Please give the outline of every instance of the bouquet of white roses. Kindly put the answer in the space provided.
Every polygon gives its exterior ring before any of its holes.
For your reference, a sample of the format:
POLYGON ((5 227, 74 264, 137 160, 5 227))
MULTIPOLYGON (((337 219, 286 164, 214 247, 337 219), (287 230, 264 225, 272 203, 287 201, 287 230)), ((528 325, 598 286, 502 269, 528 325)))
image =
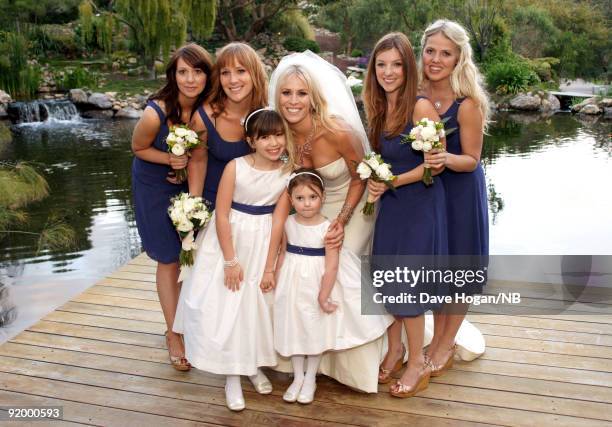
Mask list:
MULTIPOLYGON (((392 174, 390 165, 384 162, 379 154, 372 152, 367 154, 361 162, 357 166, 356 170, 362 180, 372 179, 372 180, 386 184, 389 188, 394 190, 395 188, 392 183, 397 177, 392 174)), ((373 214, 375 204, 373 196, 372 197, 369 193, 365 205, 362 211, 364 215, 369 215, 373 214)))
MULTIPOLYGON (((171 126, 169 133, 166 139, 166 143, 168 146, 168 151, 177 156, 180 156, 184 154, 190 155, 190 150, 196 147, 201 143, 196 132, 192 130, 186 125, 177 125, 175 126, 171 126)), ((175 171, 177 180, 181 182, 185 181, 187 177, 187 172, 186 167, 175 171)))
MULTIPOLYGON (((440 140, 442 138, 446 135, 443 122, 436 122, 427 118, 424 118, 417 122, 410 132, 408 136, 404 136, 402 140, 403 143, 411 142, 411 146, 414 150, 428 152, 434 149, 439 149, 444 150, 444 146, 440 140)), ((427 165, 425 168, 422 179, 423 183, 428 186, 433 184, 433 178, 431 174, 431 170, 427 165)))
POLYGON ((194 232, 206 226, 211 217, 211 214, 200 196, 192 196, 187 193, 182 192, 171 199, 171 204, 168 209, 168 213, 182 241, 181 245, 182 247, 179 258, 179 262, 181 266, 189 266, 193 265, 193 250, 197 248, 194 237, 194 232))

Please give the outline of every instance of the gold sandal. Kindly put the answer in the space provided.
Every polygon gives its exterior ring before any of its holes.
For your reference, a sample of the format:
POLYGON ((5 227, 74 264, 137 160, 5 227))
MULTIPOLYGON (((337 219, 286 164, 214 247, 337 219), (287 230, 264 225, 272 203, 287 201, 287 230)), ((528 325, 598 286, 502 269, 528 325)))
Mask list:
POLYGON ((188 371, 192 368, 190 364, 184 356, 174 356, 170 354, 170 348, 168 334, 167 330, 164 334, 166 338, 166 344, 168 351, 170 361, 172 365, 176 370, 181 371, 188 371))
POLYGON ((431 373, 430 367, 427 360, 415 385, 409 386, 404 384, 399 380, 395 381, 397 382, 391 386, 389 391, 392 396, 400 398, 405 398, 412 397, 421 391, 428 387, 431 373))
POLYGON ((402 353, 401 357, 397 360, 395 364, 391 369, 387 369, 383 368, 381 363, 379 368, 378 381, 379 384, 386 384, 390 382, 392 378, 392 376, 401 370, 404 363, 404 359, 406 352, 406 348, 402 343, 402 353))
POLYGON ((451 353, 448 359, 442 364, 437 365, 432 362, 430 357, 429 359, 429 363, 431 367, 431 377, 437 377, 442 375, 448 370, 452 368, 454 360, 454 356, 456 351, 456 344, 451 347, 451 353))

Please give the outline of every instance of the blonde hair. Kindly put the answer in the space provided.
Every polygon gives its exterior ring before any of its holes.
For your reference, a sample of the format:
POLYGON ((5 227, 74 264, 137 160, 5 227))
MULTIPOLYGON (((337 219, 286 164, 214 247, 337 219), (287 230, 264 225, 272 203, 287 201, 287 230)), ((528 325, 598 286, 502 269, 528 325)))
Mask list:
POLYGON ((219 116, 225 109, 225 102, 227 97, 221 84, 221 72, 224 68, 237 63, 241 65, 249 72, 253 85, 251 96, 251 100, 250 111, 266 106, 268 103, 268 83, 267 76, 263 63, 256 52, 248 44, 237 42, 233 42, 223 47, 219 52, 211 74, 212 86, 210 95, 207 100, 210 104, 212 108, 214 117, 219 116))
MULTIPOLYGON (((464 28, 459 24, 453 21, 441 19, 434 22, 427 27, 421 39, 422 52, 425 49, 428 37, 440 33, 456 45, 459 51, 459 59, 450 77, 450 81, 451 87, 456 98, 467 97, 471 98, 475 101, 481 112, 483 119, 483 131, 486 129, 490 121, 490 115, 489 98, 483 84, 483 78, 473 60, 473 53, 468 34, 464 28)), ((422 55, 419 61, 419 75, 421 84, 428 80, 423 68, 422 55)))
POLYGON ((312 78, 307 69, 299 65, 295 64, 287 67, 279 77, 275 93, 275 104, 278 109, 280 105, 281 87, 290 76, 296 76, 304 82, 307 88, 310 99, 311 107, 311 113, 315 128, 319 125, 324 129, 332 133, 343 130, 338 124, 333 116, 329 113, 327 101, 323 95, 321 90, 316 80, 312 78))
POLYGON ((367 69, 363 93, 364 105, 368 122, 368 137, 374 151, 378 150, 381 136, 384 132, 386 137, 394 137, 400 134, 408 122, 412 121, 412 116, 416 102, 418 76, 415 55, 409 40, 403 33, 393 32, 382 37, 376 44, 370 58, 367 69), (387 110, 387 104, 386 93, 376 78, 376 61, 378 54, 396 48, 402 59, 402 67, 405 80, 400 88, 395 107, 391 112, 387 110))

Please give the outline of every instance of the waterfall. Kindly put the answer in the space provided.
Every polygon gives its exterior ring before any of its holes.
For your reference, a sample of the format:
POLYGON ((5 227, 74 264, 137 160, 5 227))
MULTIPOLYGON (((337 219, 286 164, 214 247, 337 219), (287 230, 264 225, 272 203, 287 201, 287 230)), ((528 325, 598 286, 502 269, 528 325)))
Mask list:
POLYGON ((77 121, 81 118, 75 105, 70 100, 36 100, 27 102, 15 102, 8 105, 7 112, 10 118, 13 123, 45 122, 48 121, 77 121))

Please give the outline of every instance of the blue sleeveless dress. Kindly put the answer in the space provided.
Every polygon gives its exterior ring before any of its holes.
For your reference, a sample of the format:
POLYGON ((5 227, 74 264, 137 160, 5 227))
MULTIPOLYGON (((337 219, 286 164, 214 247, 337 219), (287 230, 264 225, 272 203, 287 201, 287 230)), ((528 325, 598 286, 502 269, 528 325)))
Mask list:
MULTIPOLYGON (((406 266, 412 269, 418 269, 421 262, 429 264, 436 262, 435 255, 446 255, 448 250, 445 194, 444 184, 436 175, 433 185, 427 187, 420 181, 398 187, 395 191, 389 190, 384 193, 380 200, 373 238, 372 263, 374 269, 391 270, 406 266), (419 257, 401 257, 406 255, 419 257)), ((449 287, 441 283, 420 284, 413 287, 407 286, 405 282, 385 280, 386 284, 380 288, 381 293, 387 296, 396 296, 403 291, 415 295, 416 301, 403 304, 384 304, 389 313, 399 317, 417 316, 431 309, 437 309, 442 305, 438 302, 420 302, 419 294, 424 293, 430 295, 446 295, 449 287)), ((399 175, 417 167, 423 163, 423 153, 412 149, 411 144, 401 144, 402 135, 408 135, 413 126, 410 122, 399 136, 389 139, 381 135, 379 151, 384 161, 390 164, 394 175, 399 175)))
MULTIPOLYGON (((132 192, 135 208, 136 223, 143 247, 149 257, 161 263, 170 263, 178 261, 181 247, 179 236, 170 219, 167 210, 170 204, 170 199, 181 192, 188 192, 187 183, 175 184, 169 183, 166 178, 172 169, 169 165, 153 163, 134 157, 132 165, 132 192)), ((168 147, 165 141, 169 131, 166 117, 163 111, 156 103, 149 101, 146 105, 157 111, 161 124, 160 129, 153 143, 153 147, 167 153, 168 147)))
MULTIPOLYGON (((473 172, 456 172, 446 168, 439 178, 445 183, 448 229, 448 241, 449 255, 469 255, 482 256, 482 260, 475 256, 475 261, 480 264, 485 263, 489 252, 488 203, 486 182, 483 168, 480 163, 473 172)), ((461 103, 465 98, 456 99, 446 112, 441 115, 441 119, 448 118, 445 128, 457 128, 447 138, 447 151, 453 154, 462 154, 460 135, 460 127, 458 121, 458 113, 461 103)), ((458 288, 451 286, 451 290, 458 291, 467 294, 482 293, 482 286, 475 286, 471 285, 458 288)))
POLYGON ((228 162, 236 158, 249 154, 253 151, 245 140, 241 140, 234 142, 225 141, 218 132, 202 106, 200 106, 198 111, 206 127, 208 136, 207 142, 208 152, 207 168, 206 173, 203 194, 204 199, 210 202, 210 206, 214 209, 219 183, 224 169, 228 162))

